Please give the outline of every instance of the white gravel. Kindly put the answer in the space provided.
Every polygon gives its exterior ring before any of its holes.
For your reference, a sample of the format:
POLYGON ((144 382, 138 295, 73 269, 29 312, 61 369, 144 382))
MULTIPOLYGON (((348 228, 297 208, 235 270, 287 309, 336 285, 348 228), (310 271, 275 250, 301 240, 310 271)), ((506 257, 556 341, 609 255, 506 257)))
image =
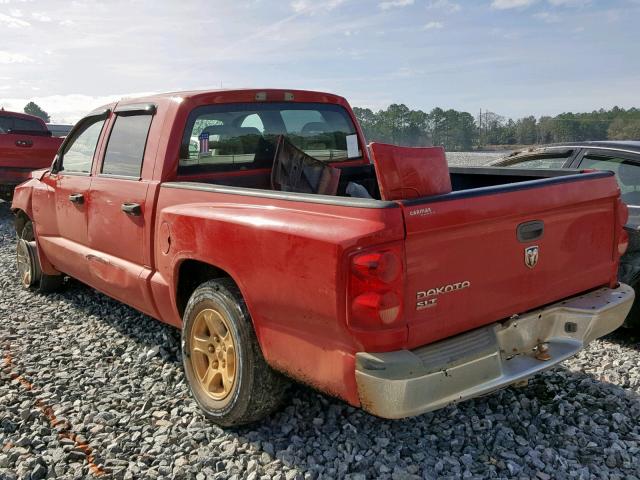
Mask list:
POLYGON ((587 350, 561 367, 533 378, 528 387, 507 390, 415 418, 398 421, 381 420, 303 387, 294 387, 289 403, 271 418, 254 426, 224 430, 205 420, 190 397, 182 373, 177 331, 73 281, 59 294, 43 296, 21 290, 16 279, 12 219, 6 203, 0 202, 0 373, 0 479, 143 478, 276 478, 280 479, 317 478, 523 478, 544 479, 579 478, 637 479, 640 475, 640 344, 625 331, 592 344, 587 350))
POLYGON ((479 166, 484 165, 492 161, 497 160, 508 155, 511 152, 506 150, 504 151, 482 152, 447 152, 446 155, 448 162, 451 166, 479 166))

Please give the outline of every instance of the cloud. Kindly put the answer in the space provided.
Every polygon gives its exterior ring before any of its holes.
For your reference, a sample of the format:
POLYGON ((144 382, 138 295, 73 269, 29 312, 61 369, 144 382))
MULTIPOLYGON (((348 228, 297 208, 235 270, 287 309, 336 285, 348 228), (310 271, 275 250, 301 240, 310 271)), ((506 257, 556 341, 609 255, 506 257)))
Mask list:
POLYGON ((443 23, 442 23, 438 21, 429 21, 423 28, 424 30, 428 30, 441 29, 444 27, 443 23))
POLYGON ((304 13, 309 13, 313 14, 319 11, 330 11, 336 8, 347 1, 345 0, 327 0, 323 1, 303 0, 296 0, 292 2, 291 1, 290 5, 294 12, 299 14, 304 13))
POLYGON ((554 6, 574 6, 578 5, 580 6, 588 4, 592 3, 591 2, 591 0, 548 0, 549 3, 554 6))
POLYGON ((15 53, 4 51, 0 51, 0 64, 31 63, 35 60, 27 56, 19 53, 15 53))
POLYGON ((9 28, 22 28, 29 27, 31 23, 12 16, 0 13, 0 24, 4 24, 9 28))
POLYGON ((380 3, 379 4, 379 8, 383 10, 386 10, 392 8, 409 6, 414 4, 414 0, 388 0, 380 3))
POLYGON ((554 13, 546 12, 541 12, 533 15, 533 17, 544 22, 549 24, 558 23, 561 21, 561 17, 558 15, 554 13))
POLYGON ((491 4, 492 8, 501 10, 526 7, 532 5, 537 0, 493 0, 491 4))
POLYGON ((50 17, 43 13, 39 12, 34 12, 33 14, 32 12, 32 17, 36 20, 42 22, 51 22, 52 19, 50 17))
POLYGON ((0 106, 3 106, 6 110, 17 111, 21 111, 28 102, 33 101, 39 105, 52 116, 52 121, 60 123, 75 123, 89 112, 103 105, 111 103, 129 97, 141 97, 150 95, 153 92, 144 92, 140 93, 121 95, 110 95, 96 96, 76 94, 13 98, 0 98, 0 106))
POLYGON ((454 13, 460 11, 462 8, 460 4, 453 2, 449 0, 437 0, 431 2, 427 4, 427 8, 432 9, 437 9, 442 10, 448 13, 454 13))

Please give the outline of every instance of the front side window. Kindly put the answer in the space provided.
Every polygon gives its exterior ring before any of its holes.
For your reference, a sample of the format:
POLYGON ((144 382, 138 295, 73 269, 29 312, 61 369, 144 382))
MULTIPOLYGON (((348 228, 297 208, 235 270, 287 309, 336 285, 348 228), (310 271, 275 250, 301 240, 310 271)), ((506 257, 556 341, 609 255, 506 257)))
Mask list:
POLYGON ((106 119, 102 118, 89 121, 73 135, 71 139, 65 146, 62 155, 62 162, 59 171, 81 173, 90 173, 94 155, 97 145, 105 120, 106 119))
POLYGON ((144 115, 130 115, 124 116, 120 115, 117 117, 109 138, 103 162, 101 173, 105 174, 140 178, 141 171, 145 148, 152 117, 151 115, 146 114, 144 115))
POLYGON ((260 168, 268 168, 272 166, 278 135, 284 135, 298 148, 318 160, 329 162, 338 162, 361 157, 362 153, 358 144, 355 126, 345 109, 339 105, 310 103, 257 103, 201 106, 192 111, 187 122, 183 139, 178 173, 186 173, 193 169, 208 171, 260 168))

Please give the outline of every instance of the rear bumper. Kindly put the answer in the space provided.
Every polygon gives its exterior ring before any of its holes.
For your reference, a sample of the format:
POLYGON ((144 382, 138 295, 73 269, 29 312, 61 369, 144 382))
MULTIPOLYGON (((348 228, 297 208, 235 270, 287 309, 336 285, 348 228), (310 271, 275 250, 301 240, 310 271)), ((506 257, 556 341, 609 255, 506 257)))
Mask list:
POLYGON ((402 418, 434 410, 505 387, 551 367, 576 354, 589 342, 614 330, 622 324, 633 303, 635 290, 621 283, 617 289, 602 288, 525 314, 416 349, 381 353, 356 353, 356 380, 362 408, 375 415, 386 418, 402 418))

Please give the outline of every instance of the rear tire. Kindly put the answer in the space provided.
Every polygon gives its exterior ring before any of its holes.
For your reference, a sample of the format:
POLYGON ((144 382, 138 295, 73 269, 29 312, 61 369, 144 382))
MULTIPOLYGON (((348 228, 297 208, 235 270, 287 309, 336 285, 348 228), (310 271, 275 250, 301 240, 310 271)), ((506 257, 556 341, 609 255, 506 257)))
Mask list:
POLYGON ((19 278, 22 288, 42 293, 47 293, 57 291, 62 287, 64 280, 63 275, 47 275, 42 272, 38 257, 33 226, 32 221, 27 221, 19 234, 16 251, 19 278))
POLYGON ((182 342, 183 364, 191 392, 207 418, 222 426, 231 426, 245 424, 260 420, 277 409, 283 403, 289 381, 266 363, 257 340, 247 308, 238 288, 230 278, 206 281, 196 289, 189 300, 183 316, 182 342))

